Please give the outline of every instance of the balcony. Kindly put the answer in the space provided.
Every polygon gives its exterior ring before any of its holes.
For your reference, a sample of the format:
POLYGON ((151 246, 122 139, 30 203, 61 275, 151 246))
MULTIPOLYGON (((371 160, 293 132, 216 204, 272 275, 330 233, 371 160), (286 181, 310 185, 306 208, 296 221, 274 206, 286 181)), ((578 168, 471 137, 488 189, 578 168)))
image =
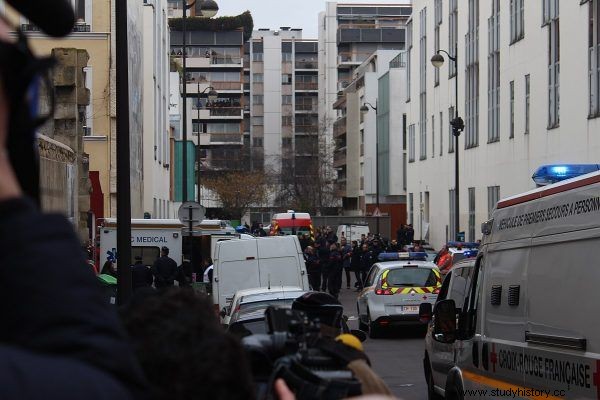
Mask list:
POLYGON ((334 188, 335 196, 339 198, 344 197, 346 197, 346 182, 345 178, 341 180, 339 180, 334 184, 334 188))
POLYGON ((340 167, 344 165, 346 165, 346 149, 345 147, 340 149, 336 149, 334 153, 333 166, 335 168, 340 167))
MULTIPOLYGON (((86 22, 79 22, 77 23, 76 23, 72 30, 72 32, 77 33, 87 33, 91 32, 91 27, 90 25, 85 23, 86 22)), ((21 31, 26 32, 40 32, 40 28, 33 24, 28 23, 30 24, 21 24, 21 31)))
POLYGON ((296 82, 295 86, 295 90, 298 91, 317 91, 318 89, 318 82, 296 82))
POLYGON ((335 121, 333 125, 333 133, 334 137, 344 136, 347 132, 346 123, 346 117, 342 117, 335 121))
POLYGON ((338 54, 338 65, 345 65, 349 66, 354 65, 359 65, 367 59, 372 53, 366 53, 346 52, 342 52, 338 54))
POLYGON ((367 27, 368 26, 362 27, 361 26, 355 27, 345 27, 342 25, 338 28, 337 39, 338 44, 343 43, 401 43, 405 41, 405 29, 401 29, 390 27, 385 28, 367 27))
POLYGON ((312 113, 318 113, 318 111, 317 104, 308 104, 296 103, 295 106, 295 112, 312 113))
POLYGON ((199 146, 204 146, 227 145, 243 145, 243 134, 238 132, 239 133, 201 133, 199 140, 199 146))
POLYGON ((210 82, 206 81, 197 81, 194 79, 189 79, 187 83, 186 89, 188 94, 195 94, 204 92, 206 90, 205 94, 208 92, 207 88, 211 87, 215 90, 219 92, 223 92, 225 91, 239 93, 243 93, 243 86, 242 82, 236 81, 214 81, 210 82))
POLYGON ((225 107, 221 106, 217 107, 210 107, 210 106, 206 108, 199 108, 194 107, 192 108, 198 112, 198 119, 202 120, 215 119, 243 119, 243 111, 242 107, 225 107))
POLYGON ((298 70, 317 70, 318 68, 318 64, 317 60, 306 60, 298 61, 298 59, 295 63, 295 69, 298 70))
POLYGON ((243 63, 244 59, 241 57, 230 56, 212 55, 209 59, 211 67, 219 66, 220 67, 228 67, 226 68, 235 67, 243 67, 243 63))
POLYGON ((298 134, 311 134, 315 135, 318 134, 318 125, 314 124, 315 125, 302 125, 296 124, 295 127, 295 133, 298 134))

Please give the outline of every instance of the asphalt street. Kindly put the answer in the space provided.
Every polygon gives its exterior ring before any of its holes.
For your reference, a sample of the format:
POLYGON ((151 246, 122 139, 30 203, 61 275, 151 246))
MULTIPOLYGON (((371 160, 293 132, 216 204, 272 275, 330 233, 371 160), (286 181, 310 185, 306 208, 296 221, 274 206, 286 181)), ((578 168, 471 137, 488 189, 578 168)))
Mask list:
MULTIPOLYGON (((375 371, 379 374, 397 397, 404 400, 427 399, 426 384, 423 373, 422 361, 424 350, 424 329, 401 328, 391 331, 381 339, 367 339, 363 345, 375 371)), ((357 292, 353 289, 346 289, 344 276, 344 286, 340 295, 340 300, 344 307, 345 313, 349 318, 348 322, 351 329, 358 329, 356 302, 357 292)))

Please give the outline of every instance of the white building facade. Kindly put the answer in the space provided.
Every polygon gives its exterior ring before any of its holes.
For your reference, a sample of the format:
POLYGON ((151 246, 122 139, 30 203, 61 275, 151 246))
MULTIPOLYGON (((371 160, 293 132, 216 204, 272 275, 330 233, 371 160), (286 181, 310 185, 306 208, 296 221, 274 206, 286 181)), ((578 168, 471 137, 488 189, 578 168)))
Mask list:
MULTIPOLYGON (((147 217, 149 213, 152 218, 172 218, 176 216, 177 210, 172 201, 171 190, 171 154, 171 135, 169 109, 171 95, 170 91, 169 52, 169 29, 167 15, 167 0, 150 0, 143 6, 143 61, 142 65, 143 79, 142 101, 143 117, 143 211, 147 217)), ((178 105, 173 108, 178 109, 178 105)))
POLYGON ((480 224, 486 221, 499 199, 535 188, 531 175, 540 165, 562 163, 597 163, 600 149, 599 60, 599 13, 597 0, 575 1, 543 0, 539 1, 461 0, 414 0, 413 15, 408 27, 407 96, 408 132, 408 221, 415 227, 415 239, 424 238, 436 247, 455 237, 454 232, 462 230, 469 241, 481 239, 480 224), (449 121, 455 116, 457 102, 459 115, 464 120, 465 128, 459 139, 459 228, 454 226, 455 148, 449 121), (444 53, 445 63, 438 71, 429 61, 437 50, 445 50, 453 54, 457 47, 457 74, 452 61, 444 53), (455 79, 458 79, 458 101, 455 101, 455 79))

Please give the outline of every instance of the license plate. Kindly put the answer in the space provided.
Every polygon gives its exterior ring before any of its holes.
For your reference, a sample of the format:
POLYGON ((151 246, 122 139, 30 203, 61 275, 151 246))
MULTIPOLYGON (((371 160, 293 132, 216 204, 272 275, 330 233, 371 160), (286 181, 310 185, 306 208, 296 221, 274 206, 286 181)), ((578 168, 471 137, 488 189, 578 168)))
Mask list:
POLYGON ((419 309, 419 306, 401 306, 397 307, 397 309, 398 312, 409 313, 418 313, 419 309))

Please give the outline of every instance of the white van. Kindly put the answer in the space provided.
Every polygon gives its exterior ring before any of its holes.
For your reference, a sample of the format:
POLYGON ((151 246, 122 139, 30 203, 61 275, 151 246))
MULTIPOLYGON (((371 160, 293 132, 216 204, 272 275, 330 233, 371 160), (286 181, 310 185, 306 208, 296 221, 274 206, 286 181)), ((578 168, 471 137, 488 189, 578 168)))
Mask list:
POLYGON ((346 238, 348 244, 355 240, 360 241, 363 234, 368 237, 369 231, 369 226, 367 225, 349 224, 351 225, 339 225, 336 234, 340 241, 342 237, 346 238))
POLYGON ((309 290, 305 263, 298 238, 294 235, 286 236, 264 237, 249 239, 234 239, 217 243, 214 259, 214 266, 212 287, 213 299, 219 310, 228 305, 237 291, 241 289, 263 287, 297 286, 305 290, 309 290))
MULTIPOLYGON (((600 323, 598 317, 600 270, 597 264, 597 252, 600 247, 600 173, 593 173, 534 190, 499 202, 492 219, 482 225, 483 243, 474 268, 472 282, 462 308, 457 310, 453 298, 438 302, 433 311, 433 338, 439 342, 452 344, 451 358, 454 365, 448 369, 446 384, 438 393, 450 399, 509 397, 518 398, 564 398, 593 399, 600 398, 600 323)), ((428 314, 423 305, 422 315, 428 314)))

